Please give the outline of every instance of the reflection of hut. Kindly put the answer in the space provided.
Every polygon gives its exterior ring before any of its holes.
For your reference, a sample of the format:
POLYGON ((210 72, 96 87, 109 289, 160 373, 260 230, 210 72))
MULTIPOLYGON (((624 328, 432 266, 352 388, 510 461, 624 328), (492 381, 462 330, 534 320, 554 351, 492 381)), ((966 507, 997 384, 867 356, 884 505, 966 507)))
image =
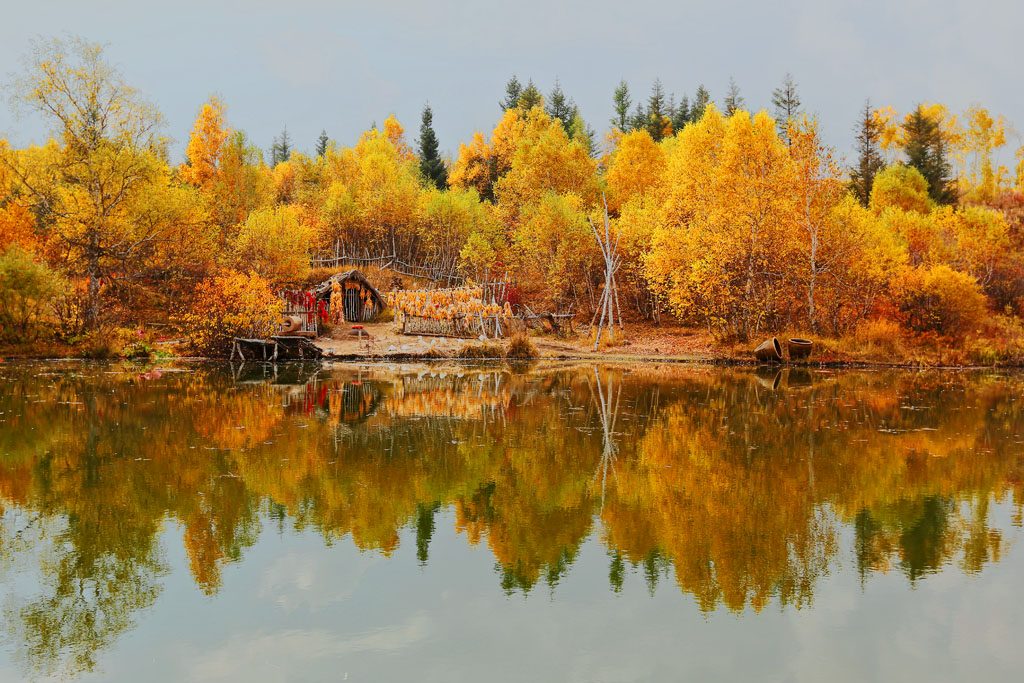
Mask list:
POLYGON ((380 390, 375 384, 364 382, 360 380, 352 380, 348 385, 343 384, 341 388, 332 389, 329 395, 329 412, 340 422, 362 422, 373 414, 382 396, 380 390))
MULTIPOLYGON (((349 322, 367 322, 372 320, 385 310, 386 305, 383 298, 364 275, 357 270, 349 270, 332 276, 323 282, 314 289, 318 301, 330 302, 333 283, 341 284, 342 304, 341 318, 349 322)), ((331 310, 331 316, 333 319, 337 312, 331 310)))

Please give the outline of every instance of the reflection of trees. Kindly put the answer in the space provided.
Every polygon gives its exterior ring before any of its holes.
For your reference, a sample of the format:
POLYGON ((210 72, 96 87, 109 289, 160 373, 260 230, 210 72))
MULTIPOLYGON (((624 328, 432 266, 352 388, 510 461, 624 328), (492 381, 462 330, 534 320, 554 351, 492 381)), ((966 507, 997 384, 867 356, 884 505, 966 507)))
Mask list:
POLYGON ((607 383, 607 392, 603 389, 598 369, 595 365, 594 370, 596 389, 596 396, 592 387, 591 395, 598 407, 602 437, 602 452, 599 466, 595 471, 591 481, 592 486, 600 482, 600 506, 599 513, 603 512, 609 472, 617 479, 617 474, 615 468, 618 446, 614 441, 613 437, 621 396, 621 383, 617 396, 613 402, 613 391, 612 376, 609 372, 607 383))
POLYGON ((992 500, 1012 500, 1018 526, 1024 497, 1021 379, 885 373, 826 375, 791 370, 765 380, 750 372, 704 368, 546 368, 516 374, 485 367, 334 370, 292 379, 234 375, 221 365, 146 380, 135 371, 116 376, 78 367, 43 373, 38 366, 4 367, 0 446, 0 506, 26 513, 48 532, 27 546, 4 519, 0 541, 0 572, 31 545, 44 555, 39 596, 5 607, 6 623, 34 669, 84 668, 157 596, 164 566, 157 536, 168 517, 181 523, 191 571, 199 589, 215 594, 224 562, 237 561, 260 534, 262 516, 320 533, 328 543, 346 536, 361 549, 389 554, 397 547, 402 527, 414 528, 417 560, 426 564, 439 510, 453 506, 457 531, 493 552, 502 588, 512 591, 557 584, 575 560, 580 546, 596 529, 607 549, 609 585, 620 591, 630 570, 643 575, 651 590, 668 575, 704 609, 807 603, 837 554, 837 526, 852 527, 857 566, 864 580, 876 571, 898 570, 914 581, 953 563, 971 573, 1000 558, 1004 542, 990 515, 992 500))
POLYGON ((153 604, 160 590, 159 577, 166 571, 161 555, 152 536, 145 544, 134 543, 134 538, 125 546, 98 548, 95 543, 83 542, 91 532, 72 520, 54 539, 41 539, 48 547, 35 549, 44 556, 42 561, 40 595, 23 601, 14 601, 5 608, 5 620, 19 644, 27 668, 48 675, 56 673, 75 673, 92 669, 103 649, 134 626, 133 614, 153 604), (74 546, 76 553, 64 552, 65 545, 74 546))
POLYGON ((166 570, 155 538, 163 506, 111 473, 114 450, 124 444, 101 419, 104 412, 95 394, 86 394, 78 404, 84 405, 79 452, 39 457, 31 475, 39 482, 31 502, 38 516, 60 521, 56 524, 39 521, 51 532, 37 537, 34 545, 43 569, 40 573, 40 592, 36 598, 10 604, 5 609, 6 622, 18 633, 29 667, 47 672, 60 670, 83 671, 93 667, 97 652, 133 626, 132 614, 152 604, 159 591, 159 578, 166 570))

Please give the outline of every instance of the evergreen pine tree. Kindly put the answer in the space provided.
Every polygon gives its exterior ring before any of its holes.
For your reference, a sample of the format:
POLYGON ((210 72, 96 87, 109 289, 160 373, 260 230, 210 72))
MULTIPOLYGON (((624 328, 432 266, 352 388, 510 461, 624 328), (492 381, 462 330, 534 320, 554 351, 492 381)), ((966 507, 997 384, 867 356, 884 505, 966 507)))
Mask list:
POLYGON ((279 141, 279 149, 281 156, 281 161, 286 161, 291 157, 292 148, 289 135, 286 126, 282 132, 279 141))
POLYGON ((320 136, 318 138, 316 146, 316 156, 323 157, 326 153, 329 142, 325 129, 322 129, 320 136))
POLYGON ((506 85, 506 95, 504 100, 498 104, 503 113, 508 110, 516 108, 519 104, 519 100, 522 92, 522 86, 514 74, 506 85))
POLYGON ((582 118, 577 111, 574 116, 569 128, 568 133, 571 139, 580 143, 589 156, 593 157, 597 151, 594 143, 595 135, 595 131, 582 118))
POLYGON ((772 101, 775 111, 775 119, 780 136, 789 147, 790 143, 788 126, 790 120, 797 116, 800 110, 801 101, 798 94, 797 87, 790 73, 786 73, 781 86, 773 91, 772 101))
POLYGON ((672 121, 673 129, 677 132, 681 131, 691 120, 691 109, 688 96, 684 94, 679 104, 676 108, 672 121))
POLYGON ((448 171, 439 153, 439 144, 432 126, 432 111, 428 103, 423 107, 419 139, 419 147, 420 167, 423 177, 440 190, 444 189, 447 185, 448 171))
POLYGON ((696 91, 693 103, 690 109, 690 121, 694 122, 698 122, 703 116, 706 108, 711 102, 710 94, 702 83, 696 91))
POLYGON ((540 92, 531 79, 526 86, 521 92, 517 105, 525 111, 530 111, 534 106, 543 105, 543 97, 540 92))
POLYGON ((648 119, 646 111, 642 103, 637 103, 634 112, 630 118, 629 125, 629 130, 647 129, 648 125, 648 119))
POLYGON ((951 169, 947 154, 945 137, 938 121, 926 114, 923 104, 919 106, 907 117, 903 127, 904 131, 903 151, 906 155, 908 165, 918 169, 928 182, 930 197, 939 204, 952 204, 957 198, 955 188, 950 178, 951 169))
POLYGON ((875 177, 884 166, 879 144, 882 134, 882 124, 875 119, 870 101, 866 99, 860 122, 855 126, 856 138, 857 163, 850 168, 850 188, 862 205, 868 206, 875 177))
POLYGON ((667 114, 668 110, 663 87, 659 78, 656 78, 649 99, 646 113, 646 127, 649 133, 655 142, 660 142, 664 136, 664 125, 667 118, 667 114))
POLYGON ((561 88, 560 83, 556 77, 555 84, 545 104, 545 111, 550 117, 559 119, 567 133, 569 134, 573 119, 578 112, 576 105, 571 99, 567 98, 565 94, 561 88))
POLYGON ((286 126, 279 137, 275 137, 271 149, 271 166, 275 166, 279 163, 289 160, 292 149, 286 126))
POLYGON ((611 122, 613 127, 624 133, 629 132, 632 128, 630 120, 629 111, 631 104, 631 99, 627 82, 623 78, 615 90, 613 98, 614 103, 615 115, 611 122))
POLYGON ((738 110, 745 108, 746 104, 734 79, 731 76, 726 96, 723 103, 726 115, 732 115, 738 110))

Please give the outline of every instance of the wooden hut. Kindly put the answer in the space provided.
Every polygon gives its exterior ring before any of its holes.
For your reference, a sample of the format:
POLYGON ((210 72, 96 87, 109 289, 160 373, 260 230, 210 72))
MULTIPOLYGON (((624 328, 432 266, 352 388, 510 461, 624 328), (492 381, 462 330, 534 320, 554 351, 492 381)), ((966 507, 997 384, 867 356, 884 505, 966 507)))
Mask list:
MULTIPOLYGON (((333 275, 315 288, 316 297, 318 301, 325 301, 330 303, 332 292, 332 285, 336 283, 340 284, 342 297, 342 318, 348 322, 368 322, 373 320, 385 310, 386 305, 382 296, 363 274, 353 269, 333 275)), ((335 311, 331 311, 331 318, 335 315, 335 311)))

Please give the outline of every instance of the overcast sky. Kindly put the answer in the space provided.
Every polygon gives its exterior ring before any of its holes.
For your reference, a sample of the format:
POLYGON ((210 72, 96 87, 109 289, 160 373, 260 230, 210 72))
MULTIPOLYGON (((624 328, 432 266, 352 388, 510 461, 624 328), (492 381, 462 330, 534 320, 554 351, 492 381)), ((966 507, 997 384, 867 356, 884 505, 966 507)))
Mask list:
MULTIPOLYGON (((533 79, 546 94, 557 77, 591 126, 603 133, 612 115, 612 92, 621 77, 629 82, 635 98, 646 97, 655 76, 675 95, 691 94, 702 82, 719 102, 732 75, 751 109, 770 108, 771 93, 787 71, 794 75, 806 110, 819 116, 828 139, 842 156, 851 156, 852 127, 865 97, 903 112, 919 101, 941 101, 957 112, 976 101, 1024 128, 1024 63, 1020 47, 1024 28, 1024 2, 1012 0, 891 0, 716 2, 497 0, 434 0, 427 2, 292 0, 180 0, 148 4, 137 0, 8 0, 0 24, 0 73, 17 72, 32 37, 71 34, 107 45, 107 56, 165 115, 176 161, 181 159, 196 110, 213 93, 224 99, 229 123, 265 150, 285 125, 297 149, 311 152, 321 128, 342 145, 351 145, 368 126, 394 112, 414 141, 423 104, 430 100, 442 149, 453 154, 477 130, 490 131, 499 116, 498 102, 510 75, 533 79)), ((45 139, 40 120, 15 117, 6 101, 0 107, 0 134, 18 146, 45 139)))

